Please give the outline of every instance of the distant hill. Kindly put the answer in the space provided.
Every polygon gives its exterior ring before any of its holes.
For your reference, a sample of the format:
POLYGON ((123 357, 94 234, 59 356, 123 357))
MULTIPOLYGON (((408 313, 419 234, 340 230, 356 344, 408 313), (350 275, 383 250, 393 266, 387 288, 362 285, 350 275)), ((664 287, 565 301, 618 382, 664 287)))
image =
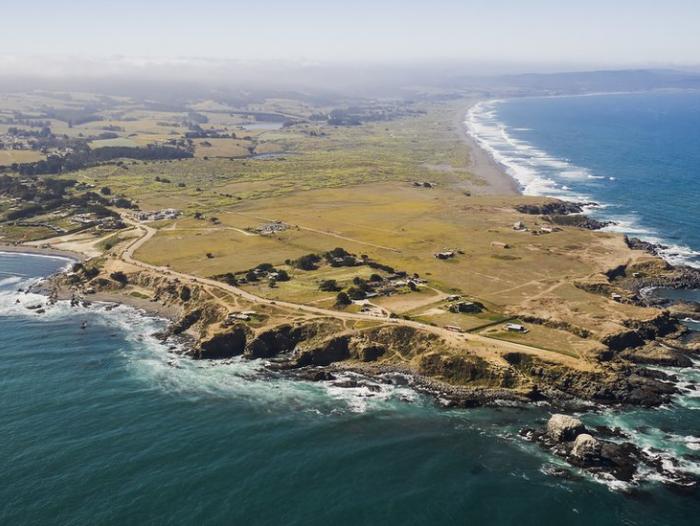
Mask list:
POLYGON ((480 77, 464 77, 453 79, 450 83, 451 87, 456 88, 495 90, 516 90, 520 92, 545 93, 582 93, 624 91, 641 91, 659 89, 700 89, 700 72, 669 70, 640 69, 638 70, 621 70, 536 74, 526 74, 480 77))

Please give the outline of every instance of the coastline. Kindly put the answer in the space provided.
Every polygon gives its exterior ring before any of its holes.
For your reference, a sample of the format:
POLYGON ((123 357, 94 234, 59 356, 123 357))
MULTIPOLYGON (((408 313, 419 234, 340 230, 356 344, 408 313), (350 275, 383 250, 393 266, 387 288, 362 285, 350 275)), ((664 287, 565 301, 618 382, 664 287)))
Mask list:
POLYGON ((31 255, 41 255, 55 257, 59 257, 69 259, 75 262, 83 262, 88 258, 81 253, 51 248, 42 248, 24 244, 14 245, 9 245, 0 243, 0 252, 13 253, 31 255))
POLYGON ((488 151, 481 147, 471 135, 465 122, 467 113, 482 100, 475 100, 466 108, 458 112, 455 118, 455 126, 461 139, 467 146, 469 150, 469 164, 467 168, 472 174, 486 182, 488 193, 494 195, 522 195, 521 187, 517 180, 508 174, 502 165, 498 163, 488 151))

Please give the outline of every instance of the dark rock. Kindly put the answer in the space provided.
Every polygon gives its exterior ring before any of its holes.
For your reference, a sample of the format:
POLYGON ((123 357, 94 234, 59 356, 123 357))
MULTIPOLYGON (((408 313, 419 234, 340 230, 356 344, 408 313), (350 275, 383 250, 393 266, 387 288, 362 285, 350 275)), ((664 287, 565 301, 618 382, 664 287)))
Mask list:
POLYGON ((557 442, 562 442, 574 440, 578 435, 584 433, 585 428, 581 420, 571 416, 562 414, 553 414, 547 422, 547 435, 553 440, 557 442))
POLYGON ((335 375, 330 372, 323 369, 317 368, 312 368, 308 369, 300 369, 295 372, 295 377, 301 380, 314 381, 314 382, 323 381, 331 381, 336 379, 335 375))
POLYGON ((518 205, 514 208, 520 213, 534 215, 560 215, 579 214, 583 212, 583 204, 565 201, 553 201, 542 204, 524 204, 518 205))
POLYGON ((244 356, 249 359, 264 358, 271 358, 281 353, 291 352, 297 344, 298 332, 292 333, 292 327, 289 325, 283 325, 261 333, 246 345, 244 356))
POLYGON ((598 230, 616 223, 609 221, 600 221, 584 215, 550 215, 545 217, 553 224, 561 226, 569 226, 591 230, 598 230))
POLYGON ((228 332, 217 334, 208 340, 201 342, 197 349, 192 351, 193 358, 198 359, 225 359, 243 354, 246 347, 246 342, 248 337, 247 330, 241 326, 237 326, 228 332))
POLYGON ((296 358, 296 362, 297 366, 306 366, 310 365, 325 366, 335 362, 344 360, 350 358, 349 346, 350 336, 338 336, 329 340, 318 346, 298 351, 296 358))

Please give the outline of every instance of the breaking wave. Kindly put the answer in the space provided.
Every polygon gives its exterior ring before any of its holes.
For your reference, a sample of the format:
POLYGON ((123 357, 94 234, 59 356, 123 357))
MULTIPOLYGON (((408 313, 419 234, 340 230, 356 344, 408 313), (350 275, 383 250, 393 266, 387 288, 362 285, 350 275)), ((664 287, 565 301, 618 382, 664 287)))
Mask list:
POLYGON ((523 128, 510 129, 499 119, 498 108, 505 100, 497 99, 477 103, 468 110, 464 123, 469 134, 479 146, 487 152, 520 186, 523 193, 527 195, 545 196, 580 202, 597 202, 598 206, 588 211, 594 216, 614 221, 615 225, 609 226, 604 230, 625 233, 663 246, 659 251, 660 255, 672 264, 681 264, 700 268, 700 252, 687 246, 671 242, 660 233, 644 225, 643 220, 637 212, 623 212, 613 203, 600 202, 592 193, 584 189, 570 187, 578 185, 591 188, 612 181, 616 178, 593 173, 589 169, 576 165, 567 159, 559 158, 523 140, 514 137, 511 132, 528 130, 523 128))

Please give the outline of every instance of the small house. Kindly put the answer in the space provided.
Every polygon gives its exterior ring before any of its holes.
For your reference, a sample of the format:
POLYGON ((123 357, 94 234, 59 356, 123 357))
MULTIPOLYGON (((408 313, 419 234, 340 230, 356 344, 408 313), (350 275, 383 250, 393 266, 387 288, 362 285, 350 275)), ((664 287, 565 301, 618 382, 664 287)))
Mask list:
POLYGON ((483 305, 479 303, 475 302, 465 301, 460 301, 450 305, 449 310, 454 313, 480 313, 483 309, 483 305))
POLYGON ((510 332, 527 333, 528 331, 524 326, 519 324, 513 323, 508 323, 505 325, 505 329, 510 332))

